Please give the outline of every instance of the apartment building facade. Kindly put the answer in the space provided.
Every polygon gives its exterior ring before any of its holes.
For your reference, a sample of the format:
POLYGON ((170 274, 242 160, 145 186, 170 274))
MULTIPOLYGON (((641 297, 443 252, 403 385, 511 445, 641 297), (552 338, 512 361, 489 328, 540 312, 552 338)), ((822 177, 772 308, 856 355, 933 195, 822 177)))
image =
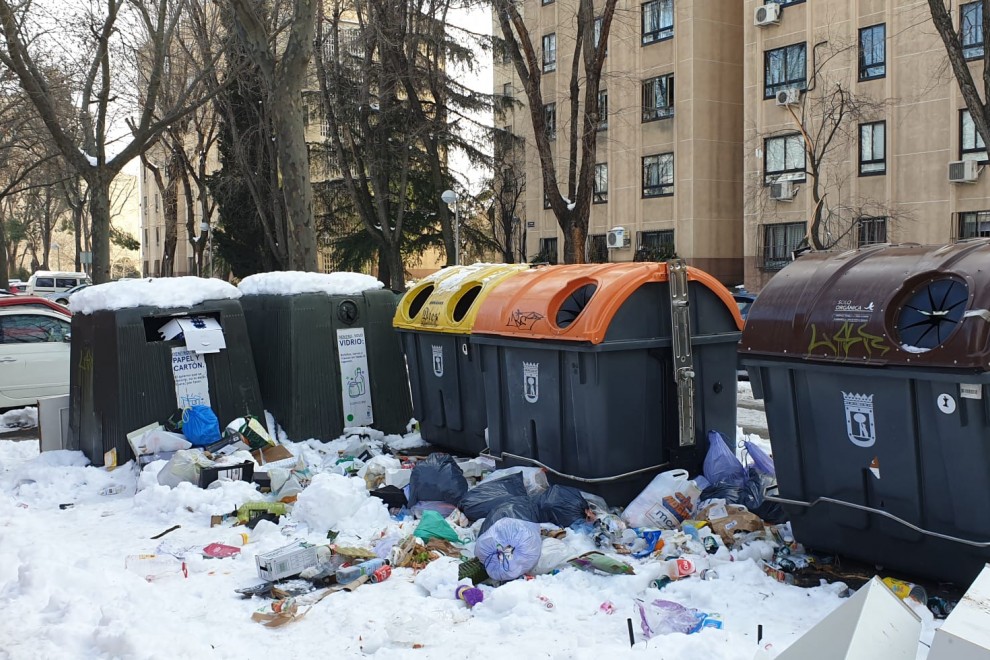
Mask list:
MULTIPOLYGON (((742 281, 743 208, 743 13, 736 2, 727 0, 619 0, 606 44, 607 52, 599 92, 601 119, 587 253, 590 261, 619 262, 660 257, 674 253, 732 286, 742 281)), ((542 60, 542 88, 559 181, 566 181, 568 149, 570 71, 576 33, 577 0, 524 0, 518 5, 542 60)), ((540 166, 525 94, 510 61, 497 58, 494 69, 495 92, 511 96, 522 105, 495 116, 495 125, 522 142, 513 163, 525 187, 516 206, 527 258, 562 259, 563 239, 555 217, 545 203, 540 166)))
MULTIPOLYGON (((768 4, 763 0, 745 0, 745 235, 745 283, 755 291, 789 262, 792 252, 807 239, 818 206, 824 221, 817 235, 827 245, 839 251, 884 242, 939 244, 965 238, 990 235, 990 175, 981 173, 988 160, 986 147, 976 131, 956 83, 925 0, 783 0, 768 4)), ((975 81, 983 76, 982 1, 948 3, 975 81)))

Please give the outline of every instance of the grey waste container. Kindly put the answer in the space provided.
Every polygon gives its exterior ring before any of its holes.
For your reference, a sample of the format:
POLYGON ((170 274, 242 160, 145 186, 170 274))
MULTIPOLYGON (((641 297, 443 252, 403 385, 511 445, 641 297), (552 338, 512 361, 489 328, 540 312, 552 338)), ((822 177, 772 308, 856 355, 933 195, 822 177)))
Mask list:
POLYGON ((710 275, 692 268, 673 268, 675 306, 672 302, 667 263, 629 263, 621 264, 551 266, 507 278, 490 293, 479 310, 470 341, 481 348, 487 407, 489 445, 493 457, 507 464, 545 465, 554 480, 600 494, 612 505, 627 505, 659 471, 681 467, 696 475, 700 471, 707 448, 707 431, 715 430, 734 438, 736 414, 736 354, 741 320, 731 294, 710 275))
POLYGON ((271 294, 244 295, 241 299, 265 405, 292 440, 317 439, 327 441, 339 437, 345 427, 369 426, 390 434, 404 432, 412 416, 408 382, 399 340, 391 322, 399 296, 390 290, 370 290, 352 295, 329 295, 325 293, 271 294))
POLYGON ((241 306, 235 299, 204 301, 189 307, 168 308, 145 306, 73 315, 71 324, 70 423, 70 446, 82 450, 95 465, 104 465, 104 453, 115 448, 119 463, 134 458, 125 434, 152 423, 163 423, 179 408, 198 403, 211 405, 222 427, 239 416, 252 415, 264 418, 263 406, 241 306), (213 353, 197 354, 188 347, 184 338, 164 340, 159 331, 177 319, 205 318, 215 321, 221 328, 226 348, 213 353))
POLYGON ((836 255, 809 254, 784 268, 763 290, 750 311, 740 347, 757 398, 764 399, 779 486, 797 540, 811 547, 934 578, 968 583, 990 558, 990 393, 990 241, 983 239, 942 246, 877 246, 836 255))

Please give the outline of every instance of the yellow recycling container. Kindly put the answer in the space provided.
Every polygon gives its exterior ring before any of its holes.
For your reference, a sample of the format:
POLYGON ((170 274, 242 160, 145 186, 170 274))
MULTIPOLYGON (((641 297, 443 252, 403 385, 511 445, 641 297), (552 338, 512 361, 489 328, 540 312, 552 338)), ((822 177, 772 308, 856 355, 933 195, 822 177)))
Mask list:
POLYGON ((419 420, 422 437, 429 442, 464 454, 477 454, 486 448, 485 429, 487 425, 486 400, 479 359, 470 345, 470 336, 480 304, 500 283, 529 269, 526 264, 476 264, 448 267, 418 282, 400 300, 392 323, 399 333, 407 361, 415 416, 419 420))

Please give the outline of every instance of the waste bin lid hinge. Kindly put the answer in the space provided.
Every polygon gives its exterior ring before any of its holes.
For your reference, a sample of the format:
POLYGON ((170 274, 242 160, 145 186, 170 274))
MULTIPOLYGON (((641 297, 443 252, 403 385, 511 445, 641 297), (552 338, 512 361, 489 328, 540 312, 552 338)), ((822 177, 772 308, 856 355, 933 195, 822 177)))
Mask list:
POLYGON ((691 343, 690 302, 688 294, 688 273, 686 264, 680 259, 672 259, 667 262, 671 317, 671 331, 674 366, 674 377, 677 388, 679 423, 679 446, 684 447, 695 445, 694 399, 694 379, 693 356, 691 343))

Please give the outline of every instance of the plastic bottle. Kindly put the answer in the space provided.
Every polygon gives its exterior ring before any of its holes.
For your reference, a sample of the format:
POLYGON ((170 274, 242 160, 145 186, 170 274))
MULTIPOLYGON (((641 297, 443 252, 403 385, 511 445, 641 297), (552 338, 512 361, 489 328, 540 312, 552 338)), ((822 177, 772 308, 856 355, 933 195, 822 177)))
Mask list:
POLYGON ((130 555, 125 558, 125 569, 144 577, 149 582, 166 577, 180 575, 188 578, 188 571, 185 563, 173 556, 169 555, 143 554, 139 555, 130 555))
POLYGON ((339 568, 336 572, 336 577, 338 584, 346 584, 355 580, 364 575, 370 576, 376 570, 388 564, 387 560, 376 558, 367 560, 358 564, 339 568))

